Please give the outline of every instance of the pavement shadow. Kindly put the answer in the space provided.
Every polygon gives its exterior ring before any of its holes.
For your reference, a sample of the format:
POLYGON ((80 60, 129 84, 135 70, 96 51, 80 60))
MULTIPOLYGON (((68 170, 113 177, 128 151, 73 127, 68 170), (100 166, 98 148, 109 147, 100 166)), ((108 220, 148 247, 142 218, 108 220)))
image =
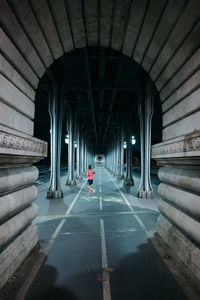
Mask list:
POLYGON ((79 300, 77 296, 68 288, 66 287, 53 285, 55 284, 58 273, 55 267, 48 265, 44 265, 41 269, 36 278, 34 282, 24 300, 79 300))
POLYGON ((24 300, 94 300, 95 299, 102 300, 101 289, 101 283, 98 282, 97 276, 102 270, 94 267, 99 264, 99 260, 97 259, 100 247, 99 242, 99 233, 96 229, 93 222, 89 224, 87 222, 87 218, 82 219, 75 216, 67 220, 58 236, 56 241, 51 250, 50 258, 47 257, 46 262, 42 265, 27 294, 24 300), (80 269, 85 269, 88 270, 82 273, 81 274, 80 269))
MULTIPOLYGON (((55 266, 48 264, 44 264, 37 275, 25 299, 26 300, 103 300, 102 289, 102 285, 105 279, 101 263, 100 236, 95 224, 92 220, 88 224, 88 219, 76 218, 70 218, 63 228, 51 250, 51 261, 55 262, 55 266), (60 279, 59 284, 58 271, 60 279)), ((144 300, 148 299, 153 300, 183 300, 187 299, 182 290, 164 263, 152 244, 150 240, 144 242, 139 231, 137 236, 134 232, 134 240, 132 235, 120 236, 114 238, 108 234, 106 240, 108 258, 108 274, 109 272, 112 299, 119 300, 130 300, 134 299, 139 300, 144 300)))
POLYGON ((69 290, 65 288, 57 286, 49 287, 48 290, 40 292, 37 296, 37 298, 27 298, 24 300, 43 299, 53 300, 55 299, 84 300, 103 299, 102 291, 103 289, 102 284, 108 278, 105 273, 109 274, 112 299, 119 300, 144 300, 148 299, 153 300, 186 300, 187 298, 181 288, 165 265, 153 246, 149 240, 148 243, 140 244, 134 252, 122 257, 117 265, 110 265, 104 270, 101 268, 98 269, 94 267, 87 271, 73 274, 67 281, 67 286, 71 288, 72 291, 77 291, 78 298, 69 290))
POLYGON ((140 300, 152 299, 155 300, 186 300, 187 298, 184 293, 182 289, 179 285, 162 260, 160 256, 155 249, 149 239, 147 243, 140 244, 137 248, 138 251, 123 257, 119 262, 116 268, 114 266, 114 272, 110 274, 110 281, 112 289, 112 298, 116 300, 126 299, 127 300, 133 300, 131 299, 140 300))

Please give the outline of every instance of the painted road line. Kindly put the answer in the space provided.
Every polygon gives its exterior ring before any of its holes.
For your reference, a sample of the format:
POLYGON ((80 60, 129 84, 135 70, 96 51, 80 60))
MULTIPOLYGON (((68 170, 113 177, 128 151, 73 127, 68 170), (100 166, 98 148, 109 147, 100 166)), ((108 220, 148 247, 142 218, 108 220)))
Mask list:
MULTIPOLYGON (((35 224, 43 223, 47 222, 61 219, 66 218, 72 218, 83 217, 81 218, 87 217, 85 218, 91 217, 91 218, 100 216, 101 218, 102 214, 94 213, 81 213, 79 214, 70 214, 66 216, 64 215, 59 215, 43 216, 39 216, 32 222, 35 224)), ((140 211, 132 212, 133 211, 127 212, 104 212, 104 215, 107 216, 119 215, 144 214, 157 214, 157 211, 153 211, 139 210, 140 211)), ((95 199, 93 196, 92 199, 95 199)), ((101 195, 99 198, 100 199, 101 195)), ((108 200, 103 200, 106 201, 108 200)), ((119 200, 122 201, 124 200, 119 200)))
POLYGON ((152 231, 148 231, 145 226, 141 219, 140 219, 136 213, 136 212, 133 208, 130 203, 127 199, 123 193, 119 188, 119 186, 118 186, 110 175, 108 172, 108 174, 109 176, 120 193, 123 198, 125 202, 129 208, 134 214, 133 215, 136 219, 137 221, 144 231, 148 238, 152 237, 152 231))
POLYGON ((103 208, 102 205, 102 196, 100 196, 100 208, 101 212, 103 208))
POLYGON ((101 193, 102 192, 101 185, 99 188, 99 192, 101 193))
POLYGON ((86 182, 87 181, 85 181, 74 199, 72 203, 64 215, 65 219, 63 218, 60 222, 56 229, 52 235, 44 250, 41 249, 41 254, 39 258, 36 263, 33 267, 28 276, 25 280, 22 286, 19 290, 14 300, 23 300, 25 297, 32 283, 40 269, 41 266, 46 258, 48 253, 55 241, 55 240, 63 226, 66 220, 66 217, 70 215, 69 214, 79 196, 86 182))
POLYGON ((100 223, 101 237, 101 243, 102 255, 102 259, 103 277, 103 300, 111 300, 111 299, 110 280, 108 272, 107 272, 104 270, 108 267, 107 254, 106 247, 105 236, 104 223, 103 219, 100 219, 100 223))
MULTIPOLYGON (((63 218, 58 225, 56 229, 52 235, 50 239, 44 249, 40 251, 46 254, 48 254, 48 253, 50 250, 55 241, 55 239, 56 239, 64 224, 66 220, 66 218, 63 218)), ((72 209, 80 194, 85 185, 87 180, 83 183, 83 184, 81 188, 75 197, 73 201, 67 210, 65 214, 65 217, 69 215, 72 209)))

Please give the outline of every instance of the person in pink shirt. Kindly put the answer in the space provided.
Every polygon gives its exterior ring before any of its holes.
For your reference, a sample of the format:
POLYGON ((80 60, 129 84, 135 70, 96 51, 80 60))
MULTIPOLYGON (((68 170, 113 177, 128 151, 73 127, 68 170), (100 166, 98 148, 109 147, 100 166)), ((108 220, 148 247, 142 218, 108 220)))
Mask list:
POLYGON ((95 173, 93 170, 91 165, 89 165, 88 168, 87 173, 88 179, 87 183, 88 189, 88 195, 90 195, 90 191, 93 191, 91 192, 95 193, 95 189, 91 188, 91 186, 93 183, 93 176, 95 173))

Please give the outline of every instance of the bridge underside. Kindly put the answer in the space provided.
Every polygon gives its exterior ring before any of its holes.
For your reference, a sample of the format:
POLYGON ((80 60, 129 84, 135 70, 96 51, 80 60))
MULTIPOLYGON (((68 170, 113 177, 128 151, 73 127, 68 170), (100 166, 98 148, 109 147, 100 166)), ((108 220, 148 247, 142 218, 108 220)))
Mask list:
POLYGON ((152 157, 162 167, 159 171, 158 175, 161 182, 158 188, 160 199, 158 205, 160 215, 157 222, 156 231, 195 276, 200 280, 200 196, 200 75, 200 50, 199 46, 200 26, 200 11, 199 0, 136 0, 132 1, 92 0, 58 0, 1 0, 0 5, 0 199, 1 203, 0 216, 0 289, 38 243, 38 230, 34 222, 38 212, 34 202, 37 198, 39 192, 34 184, 38 177, 38 169, 32 165, 47 157, 48 146, 51 159, 51 173, 49 186, 46 190, 48 199, 56 201, 66 195, 60 181, 60 151, 63 145, 64 132, 68 141, 68 173, 64 182, 74 189, 84 175, 89 163, 93 163, 96 154, 104 154, 106 168, 119 179, 123 179, 124 186, 132 189, 135 182, 132 173, 132 136, 135 135, 141 155, 141 180, 137 190, 137 196, 141 199, 151 199, 154 194, 150 178, 150 162, 152 157), (158 99, 161 106, 160 119, 162 114, 162 141, 154 139, 153 128, 151 124, 153 113, 158 107, 158 99), (51 133, 49 147, 46 140, 36 135, 38 120, 42 121, 40 127, 51 133), (39 101, 50 112, 49 127, 42 126, 46 121, 46 112, 40 114, 37 110, 39 101), (125 160, 126 164, 125 174, 123 170, 125 160))

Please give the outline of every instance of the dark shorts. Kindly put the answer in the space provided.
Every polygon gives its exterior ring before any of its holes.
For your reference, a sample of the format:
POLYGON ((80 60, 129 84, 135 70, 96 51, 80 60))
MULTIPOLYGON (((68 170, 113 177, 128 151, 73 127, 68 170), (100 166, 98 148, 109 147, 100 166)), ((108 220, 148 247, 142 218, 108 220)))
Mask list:
POLYGON ((88 179, 87 183, 88 185, 92 185, 93 184, 93 180, 88 179))

